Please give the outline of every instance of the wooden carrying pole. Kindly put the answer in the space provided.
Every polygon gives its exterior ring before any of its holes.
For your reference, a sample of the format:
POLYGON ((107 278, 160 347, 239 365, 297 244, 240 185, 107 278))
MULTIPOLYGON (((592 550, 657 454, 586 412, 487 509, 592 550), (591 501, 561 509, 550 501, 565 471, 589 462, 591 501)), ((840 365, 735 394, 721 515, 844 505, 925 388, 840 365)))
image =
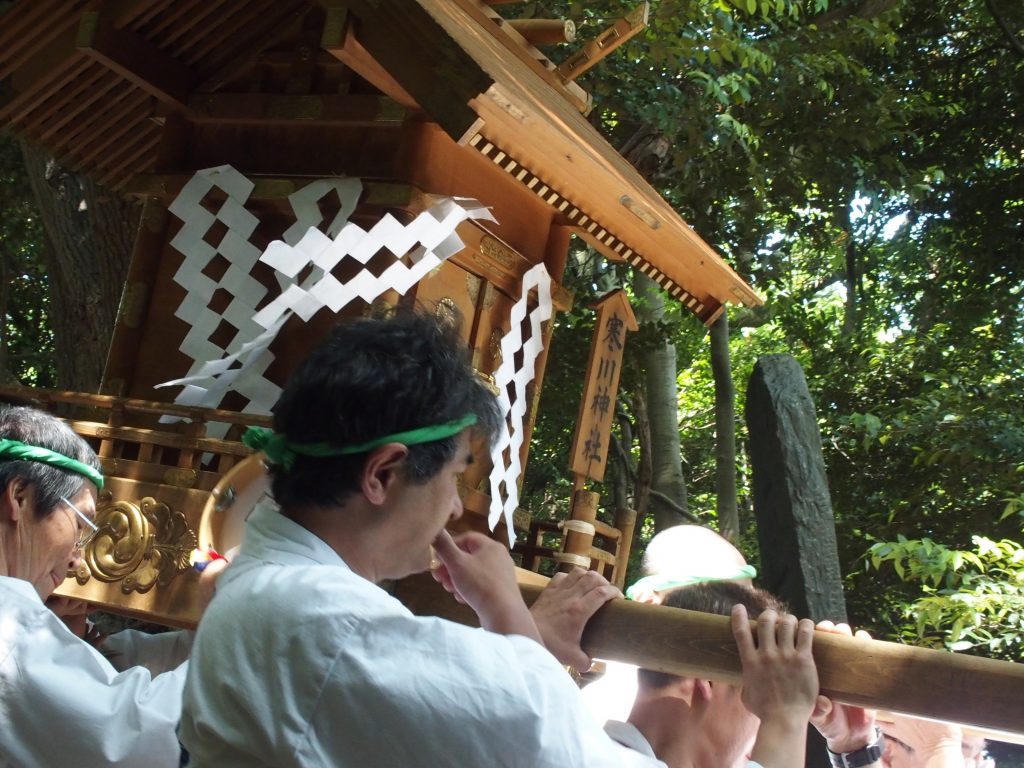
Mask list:
MULTIPOLYGON (((1024 732, 1024 665, 821 632, 814 637, 814 654, 818 669, 821 693, 839 702, 1014 733, 1024 732)), ((627 662, 650 669, 737 684, 741 680, 741 668, 728 617, 619 600, 612 600, 595 614, 584 631, 582 646, 590 656, 627 662)), ((476 623, 471 611, 455 602, 428 576, 398 582, 395 594, 416 613, 441 616, 465 623, 476 623)), ((544 587, 521 583, 524 598, 531 603, 544 587)))

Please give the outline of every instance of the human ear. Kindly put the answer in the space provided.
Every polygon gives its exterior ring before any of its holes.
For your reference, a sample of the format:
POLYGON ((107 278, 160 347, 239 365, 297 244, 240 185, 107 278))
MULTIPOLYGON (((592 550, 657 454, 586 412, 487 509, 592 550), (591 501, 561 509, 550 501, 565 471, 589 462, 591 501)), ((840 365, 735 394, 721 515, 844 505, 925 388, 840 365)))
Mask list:
POLYGON ((634 602, 658 605, 662 602, 661 597, 657 592, 649 589, 641 589, 636 591, 632 598, 634 602))
POLYGON ((713 694, 713 688, 710 680, 695 679, 694 682, 694 691, 706 701, 711 701, 713 694))
POLYGON ((7 485, 0 496, 0 515, 16 524, 21 518, 24 510, 27 493, 27 484, 22 478, 14 478, 7 485))
POLYGON ((694 696, 697 686, 700 681, 692 677, 684 677, 680 676, 673 679, 665 693, 672 698, 678 698, 684 700, 688 704, 692 704, 694 700, 694 696))
POLYGON ((400 443, 388 443, 373 450, 369 455, 364 463, 360 477, 360 489, 369 502, 375 505, 382 505, 387 499, 388 494, 392 492, 400 479, 405 459, 408 454, 408 447, 400 443))

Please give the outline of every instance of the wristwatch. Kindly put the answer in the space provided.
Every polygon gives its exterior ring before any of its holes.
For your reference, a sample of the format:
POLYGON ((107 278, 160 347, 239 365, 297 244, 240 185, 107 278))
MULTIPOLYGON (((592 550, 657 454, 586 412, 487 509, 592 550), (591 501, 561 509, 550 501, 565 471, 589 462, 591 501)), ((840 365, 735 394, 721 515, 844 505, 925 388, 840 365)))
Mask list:
POLYGON ((827 750, 833 768, 863 768, 879 760, 884 752, 885 742, 883 732, 876 726, 874 740, 867 745, 855 751, 844 753, 837 753, 827 750))

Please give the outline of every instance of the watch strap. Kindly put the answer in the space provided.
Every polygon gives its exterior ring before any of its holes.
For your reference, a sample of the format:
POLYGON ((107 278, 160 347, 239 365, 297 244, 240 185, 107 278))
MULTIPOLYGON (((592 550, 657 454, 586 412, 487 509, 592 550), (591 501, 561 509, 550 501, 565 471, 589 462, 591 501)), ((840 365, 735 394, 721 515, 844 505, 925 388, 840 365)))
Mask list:
POLYGON ((863 768, 874 763, 880 759, 884 751, 885 744, 884 735, 880 729, 876 727, 873 741, 860 749, 845 753, 837 753, 827 750, 833 768, 863 768))

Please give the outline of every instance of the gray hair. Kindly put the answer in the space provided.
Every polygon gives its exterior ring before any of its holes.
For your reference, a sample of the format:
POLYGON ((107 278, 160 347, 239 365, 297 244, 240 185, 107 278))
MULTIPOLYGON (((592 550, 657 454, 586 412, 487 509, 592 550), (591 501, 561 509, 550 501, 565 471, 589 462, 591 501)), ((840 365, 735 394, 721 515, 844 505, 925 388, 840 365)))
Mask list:
MULTIPOLYGON (((63 422, 51 415, 33 408, 18 406, 2 406, 0 410, 0 438, 14 440, 56 452, 100 470, 100 462, 92 448, 63 422)), ((38 461, 11 459, 0 456, 0 489, 6 490, 11 482, 21 479, 33 484, 36 492, 35 513, 38 520, 50 515, 60 503, 62 496, 70 498, 79 493, 87 481, 83 475, 38 461)))

